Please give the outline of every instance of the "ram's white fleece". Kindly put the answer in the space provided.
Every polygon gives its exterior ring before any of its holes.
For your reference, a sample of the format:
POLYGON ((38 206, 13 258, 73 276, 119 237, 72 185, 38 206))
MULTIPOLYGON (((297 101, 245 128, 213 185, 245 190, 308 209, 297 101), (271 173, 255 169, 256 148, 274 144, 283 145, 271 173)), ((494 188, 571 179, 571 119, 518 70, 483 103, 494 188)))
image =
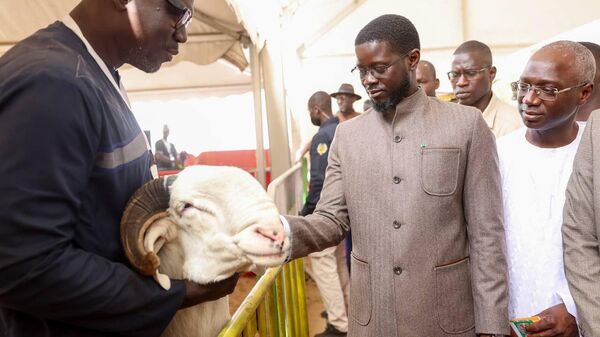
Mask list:
MULTIPOLYGON (((228 278, 235 272, 248 270, 255 266, 267 267, 283 264, 289 252, 289 241, 285 236, 278 212, 273 202, 259 183, 248 173, 238 168, 210 166, 191 166, 179 173, 170 190, 169 217, 175 229, 168 228, 170 241, 166 242, 158 252, 161 262, 160 272, 176 279, 186 279, 202 284, 214 282, 228 278)), ((218 300, 204 303, 179 311, 165 331, 162 337, 215 337, 229 318, 228 299, 225 297, 218 300)))

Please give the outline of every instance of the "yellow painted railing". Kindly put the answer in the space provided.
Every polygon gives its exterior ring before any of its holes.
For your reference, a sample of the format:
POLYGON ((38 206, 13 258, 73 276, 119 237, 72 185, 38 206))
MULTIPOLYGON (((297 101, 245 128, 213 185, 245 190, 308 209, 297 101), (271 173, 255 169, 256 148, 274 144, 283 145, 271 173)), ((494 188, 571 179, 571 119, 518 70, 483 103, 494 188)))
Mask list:
MULTIPOLYGON (((268 269, 249 293, 231 319, 221 331, 218 337, 308 337, 308 323, 305 290, 303 260, 299 259, 280 267, 268 269)), ((302 207, 306 185, 305 177, 306 161, 295 165, 269 184, 267 192, 273 199, 281 214, 291 214, 296 215, 302 207)))

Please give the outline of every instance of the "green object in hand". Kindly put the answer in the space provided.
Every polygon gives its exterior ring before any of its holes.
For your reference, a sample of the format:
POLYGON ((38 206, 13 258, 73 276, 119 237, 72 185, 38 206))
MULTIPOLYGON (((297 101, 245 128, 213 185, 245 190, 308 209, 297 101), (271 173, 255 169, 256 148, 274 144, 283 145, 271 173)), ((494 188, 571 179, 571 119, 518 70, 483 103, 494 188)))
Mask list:
POLYGON ((518 337, 526 337, 527 335, 526 331, 520 326, 524 325, 528 325, 539 321, 542 319, 538 316, 530 316, 532 317, 519 318, 515 318, 517 319, 510 320, 510 325, 512 329, 518 337))

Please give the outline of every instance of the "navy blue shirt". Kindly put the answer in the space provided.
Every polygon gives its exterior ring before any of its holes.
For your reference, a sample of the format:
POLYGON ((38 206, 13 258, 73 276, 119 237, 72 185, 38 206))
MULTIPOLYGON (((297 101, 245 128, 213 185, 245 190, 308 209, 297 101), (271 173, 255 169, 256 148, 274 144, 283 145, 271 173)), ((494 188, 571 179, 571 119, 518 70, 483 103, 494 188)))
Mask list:
POLYGON ((314 212, 316 205, 320 198, 320 194, 323 186, 328 160, 329 149, 334 137, 336 129, 339 123, 339 119, 336 117, 332 117, 323 123, 311 141, 310 152, 310 173, 309 192, 305 203, 300 213, 302 215, 312 214, 314 212))
POLYGON ((62 23, 57 22, 22 41, 0 58, 0 196, 0 330, 0 336, 22 337, 59 336, 159 336, 182 302, 185 294, 184 282, 174 281, 170 291, 165 291, 152 279, 140 275, 128 268, 119 238, 119 222, 126 203, 135 190, 150 179, 151 156, 144 137, 131 111, 77 36, 62 23))

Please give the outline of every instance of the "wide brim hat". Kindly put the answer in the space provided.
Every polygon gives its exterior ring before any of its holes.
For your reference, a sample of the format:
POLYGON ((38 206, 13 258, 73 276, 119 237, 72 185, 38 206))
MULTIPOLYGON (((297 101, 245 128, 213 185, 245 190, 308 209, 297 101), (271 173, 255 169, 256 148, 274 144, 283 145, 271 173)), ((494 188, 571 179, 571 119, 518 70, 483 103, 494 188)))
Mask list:
POLYGON ((338 91, 331 94, 330 95, 331 97, 336 98, 339 94, 344 94, 356 97, 357 100, 362 98, 361 97, 361 96, 355 93, 352 85, 347 83, 343 83, 340 87, 338 91))

